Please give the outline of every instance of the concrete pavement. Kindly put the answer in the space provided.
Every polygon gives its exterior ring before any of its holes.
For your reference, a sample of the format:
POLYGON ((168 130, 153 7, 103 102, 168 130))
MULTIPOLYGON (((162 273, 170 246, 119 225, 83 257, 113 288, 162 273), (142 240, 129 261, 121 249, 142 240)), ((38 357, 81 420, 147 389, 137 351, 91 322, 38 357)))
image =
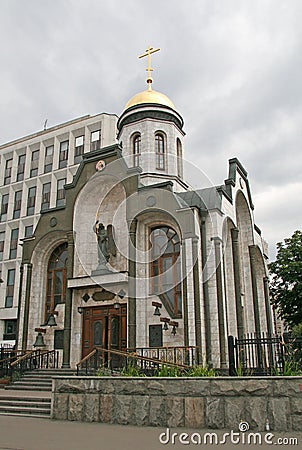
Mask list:
MULTIPOLYGON (((171 434, 176 431, 179 435, 185 432, 189 434, 198 432, 203 436, 207 431, 212 433, 216 430, 200 430, 174 429, 170 431, 170 440, 165 446, 159 440, 159 435, 167 431, 159 428, 112 425, 97 423, 84 423, 78 422, 56 421, 49 419, 41 419, 7 416, 0 416, 0 450, 119 450, 162 450, 166 448, 179 450, 186 448, 205 448, 238 449, 250 448, 257 449, 271 449, 273 445, 265 444, 259 445, 227 444, 198 445, 191 443, 187 445, 180 443, 178 437, 174 446, 171 441, 171 434)), ((301 448, 302 438, 302 432, 278 433, 274 438, 274 444, 277 436, 294 437, 299 440, 298 445, 286 445, 287 448, 301 448)), ((220 439, 224 431, 218 432, 220 439)))

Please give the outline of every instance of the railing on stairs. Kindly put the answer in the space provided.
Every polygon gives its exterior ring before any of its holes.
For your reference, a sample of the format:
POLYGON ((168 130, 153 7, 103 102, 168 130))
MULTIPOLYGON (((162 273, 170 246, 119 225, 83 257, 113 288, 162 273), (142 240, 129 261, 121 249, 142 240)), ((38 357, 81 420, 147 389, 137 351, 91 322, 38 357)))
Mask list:
POLYGON ((200 347, 192 346, 181 346, 177 347, 167 346, 165 347, 144 347, 133 349, 127 349, 127 351, 131 353, 135 352, 137 355, 168 362, 175 364, 180 364, 188 366, 192 366, 202 364, 202 356, 200 347))
POLYGON ((58 368, 59 356, 59 352, 56 350, 43 350, 40 349, 36 350, 31 350, 26 353, 13 361, 10 365, 10 371, 9 375, 12 376, 14 372, 21 375, 25 372, 37 369, 45 369, 58 368))
POLYGON ((164 366, 177 368, 180 370, 187 370, 190 366, 184 364, 172 362, 167 360, 149 357, 138 354, 135 352, 126 352, 118 350, 106 349, 99 347, 95 347, 92 351, 81 360, 77 365, 77 375, 85 374, 86 375, 94 375, 98 370, 109 369, 111 373, 130 366, 135 367, 147 375, 153 375, 155 371, 164 366))

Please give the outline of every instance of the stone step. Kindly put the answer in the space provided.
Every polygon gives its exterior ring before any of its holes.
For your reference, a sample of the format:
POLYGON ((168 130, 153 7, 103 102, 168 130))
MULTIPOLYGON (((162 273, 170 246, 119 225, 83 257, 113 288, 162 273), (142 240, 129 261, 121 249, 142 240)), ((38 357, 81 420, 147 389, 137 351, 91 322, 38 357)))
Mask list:
POLYGON ((47 410, 50 410, 51 404, 51 402, 47 402, 39 401, 40 402, 27 401, 21 398, 16 400, 17 399, 12 400, 13 399, 6 400, 0 399, 0 411, 4 408, 9 406, 9 407, 13 406, 17 408, 39 408, 47 410))
POLYGON ((35 418, 42 419, 48 419, 50 418, 50 414, 40 414, 32 413, 34 414, 26 413, 8 412, 0 412, 0 415, 9 416, 35 418))
POLYGON ((34 391, 50 391, 52 390, 52 386, 51 385, 45 386, 41 386, 33 385, 29 384, 29 385, 20 384, 18 385, 12 384, 5 387, 5 390, 15 390, 34 391))
POLYGON ((10 405, 6 405, 4 406, 0 406, 0 412, 5 413, 13 413, 24 414, 22 413, 31 414, 45 414, 50 415, 50 408, 43 408, 38 406, 38 405, 34 407, 32 405, 30 408, 25 406, 26 407, 10 405))
POLYGON ((49 408, 50 408, 51 404, 51 399, 49 398, 24 398, 0 397, 0 406, 12 405, 13 404, 19 406, 34 406, 38 405, 42 407, 49 408))

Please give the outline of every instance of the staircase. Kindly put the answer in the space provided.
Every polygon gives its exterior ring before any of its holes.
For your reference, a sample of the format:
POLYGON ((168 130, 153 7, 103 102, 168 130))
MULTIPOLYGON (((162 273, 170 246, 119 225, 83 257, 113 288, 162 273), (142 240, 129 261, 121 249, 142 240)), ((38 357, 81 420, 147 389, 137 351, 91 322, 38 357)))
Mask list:
POLYGON ((51 410, 51 398, 42 395, 38 397, 34 397, 27 395, 23 393, 21 396, 17 396, 11 395, 11 392, 6 392, 2 395, 0 392, 0 415, 10 415, 26 417, 45 418, 50 418, 51 410))
POLYGON ((70 376, 74 375, 74 371, 71 369, 37 369, 26 373, 20 378, 20 379, 7 386, 2 390, 0 390, 0 415, 8 415, 32 417, 45 418, 50 418, 51 410, 51 401, 52 377, 57 376, 70 376))
POLYGON ((52 388, 52 376, 70 376, 74 375, 74 371, 70 369, 37 369, 25 373, 20 379, 5 387, 5 389, 13 390, 32 391, 46 391, 51 392, 52 388))

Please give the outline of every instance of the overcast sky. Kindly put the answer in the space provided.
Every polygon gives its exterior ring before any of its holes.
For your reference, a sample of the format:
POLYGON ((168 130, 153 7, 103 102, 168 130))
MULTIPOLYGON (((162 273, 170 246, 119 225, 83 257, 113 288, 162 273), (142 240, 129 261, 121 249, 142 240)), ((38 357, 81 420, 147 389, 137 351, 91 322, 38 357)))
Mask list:
POLYGON ((221 184, 227 176, 229 158, 237 157, 248 172, 255 209, 255 220, 269 244, 271 257, 275 256, 275 244, 302 227, 302 153, 302 0, 296 0, 127 0, 0 0, 0 83, 1 91, 0 114, 0 144, 42 129, 46 118, 49 127, 83 115, 104 112, 120 114, 129 98, 145 88, 146 61, 136 59, 149 45, 162 48, 153 58, 153 88, 167 94, 185 120, 185 158, 200 167, 214 184, 221 184))

